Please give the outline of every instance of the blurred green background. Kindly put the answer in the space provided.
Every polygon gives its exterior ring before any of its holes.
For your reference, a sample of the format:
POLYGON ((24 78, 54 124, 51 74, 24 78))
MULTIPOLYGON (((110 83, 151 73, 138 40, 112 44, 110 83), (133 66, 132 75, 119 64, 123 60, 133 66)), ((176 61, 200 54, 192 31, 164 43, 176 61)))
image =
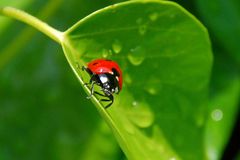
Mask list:
MULTIPOLYGON (((41 33, 23 24, 11 19, 0 17, 0 133, 0 160, 27 159, 55 159, 69 160, 73 159, 96 160, 118 160, 125 158, 111 132, 103 121, 95 108, 91 102, 85 98, 86 94, 82 89, 67 63, 62 50, 60 46, 41 33)), ((216 0, 209 1, 205 0, 190 1, 184 0, 176 1, 181 4, 202 21, 209 30, 212 42, 215 59, 211 84, 211 98, 216 98, 218 93, 223 93, 229 96, 223 96, 231 106, 229 111, 230 117, 226 123, 230 132, 237 117, 239 101, 239 94, 238 90, 240 77, 240 49, 238 44, 240 40, 240 2, 235 0, 224 1, 216 0)), ((38 0, 0 0, 0 6, 9 5, 22 9, 33 15, 38 17, 57 29, 63 31, 82 18, 100 8, 119 2, 118 0, 50 0, 46 1, 38 0)), ((223 143, 227 145, 231 132, 227 133, 223 143)))
MULTIPOLYGON (((1 17, 0 22, 0 117, 0 159, 26 159, 62 159, 66 160, 75 159, 114 159, 121 158, 122 153, 107 126, 102 121, 97 111, 90 101, 86 99, 86 95, 69 66, 67 62, 60 46, 41 33, 17 21, 1 17)), ((22 0, 18 1, 14 0, 10 1, 1 1, 0 5, 10 5, 24 10, 43 19, 53 26, 60 30, 65 30, 79 20, 92 12, 105 6, 114 3, 109 1, 97 1, 93 2, 85 0, 70 0, 66 1, 60 0, 51 0, 47 1, 37 0, 22 0)))

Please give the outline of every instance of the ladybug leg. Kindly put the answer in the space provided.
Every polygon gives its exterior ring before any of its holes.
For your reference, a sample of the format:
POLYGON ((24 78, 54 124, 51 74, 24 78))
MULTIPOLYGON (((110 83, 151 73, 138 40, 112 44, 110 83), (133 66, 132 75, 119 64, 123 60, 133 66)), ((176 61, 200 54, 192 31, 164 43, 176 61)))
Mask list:
MULTIPOLYGON (((94 81, 92 81, 91 85, 91 89, 90 96, 87 97, 87 99, 89 99, 93 96, 94 92, 94 85, 97 83, 94 81)), ((89 84, 88 82, 87 86, 89 84)))
MULTIPOLYGON (((81 67, 82 71, 87 71, 85 72, 89 73, 87 68, 84 66, 81 67)), ((84 83, 84 86, 87 86, 91 84, 91 80, 90 78, 90 82, 86 83, 84 83)), ((77 64, 77 68, 80 68, 79 64, 76 62, 77 64)), ((91 76, 91 78, 92 78, 92 77, 91 76)))
POLYGON ((81 71, 86 71, 88 69, 84 66, 83 65, 81 69, 83 70, 81 71))
POLYGON ((114 101, 113 96, 111 93, 109 96, 106 96, 110 99, 101 99, 101 101, 108 101, 106 102, 111 101, 109 104, 104 107, 106 109, 112 105, 113 103, 113 99, 114 101))
POLYGON ((94 79, 96 78, 96 74, 92 74, 92 72, 87 68, 83 66, 82 65, 82 70, 87 71, 87 73, 91 76, 89 82, 88 83, 84 83, 84 86, 87 86, 93 83, 94 82, 96 81, 94 79))
POLYGON ((96 91, 94 91, 94 93, 101 96, 105 97, 107 96, 96 91))
POLYGON ((112 105, 114 101, 114 98, 112 94, 108 95, 110 96, 105 96, 109 98, 110 99, 101 99, 100 101, 108 102, 111 101, 108 105, 104 107, 106 109, 112 105))
POLYGON ((96 91, 94 91, 95 94, 105 97, 110 98, 108 99, 101 99, 99 100, 103 102, 107 102, 111 101, 108 105, 104 107, 105 109, 109 107, 113 104, 114 98, 112 94, 111 93, 108 97, 108 95, 104 95, 96 91))
POLYGON ((90 82, 85 83, 82 85, 86 86, 93 85, 93 82, 90 81, 90 82))
POLYGON ((89 69, 84 66, 82 66, 82 71, 85 71, 90 75, 94 74, 89 70, 89 69))
POLYGON ((95 75, 92 75, 89 82, 85 83, 84 82, 84 86, 87 86, 91 84, 92 85, 94 84, 92 83, 96 81, 93 81, 95 75))

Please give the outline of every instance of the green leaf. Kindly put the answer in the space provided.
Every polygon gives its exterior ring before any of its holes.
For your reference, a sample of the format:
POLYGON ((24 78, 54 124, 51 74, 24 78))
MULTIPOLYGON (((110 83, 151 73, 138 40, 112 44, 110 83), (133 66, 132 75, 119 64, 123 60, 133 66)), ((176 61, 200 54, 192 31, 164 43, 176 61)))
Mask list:
MULTIPOLYGON (((207 106, 207 97, 209 76, 212 60, 209 38, 206 29, 194 17, 181 7, 175 3, 162 1, 152 1, 134 1, 113 5, 98 11, 88 16, 79 22, 64 33, 62 43, 65 54, 74 72, 82 84, 89 81, 89 75, 81 70, 79 66, 86 65, 86 63, 94 59, 102 57, 112 59, 118 62, 122 69, 123 73, 124 85, 121 93, 115 97, 115 102, 109 109, 105 110, 103 104, 99 102, 98 97, 93 96, 92 100, 100 113, 112 129, 121 147, 129 159, 160 159, 205 159, 204 148, 204 128, 207 106)), ((85 91, 89 94, 90 92, 88 87, 84 86, 85 91)))
POLYGON ((239 31, 240 25, 240 1, 228 0, 230 1, 222 1, 214 0, 210 1, 202 0, 197 0, 197 5, 198 11, 204 22, 208 27, 211 32, 212 38, 215 40, 213 44, 215 55, 215 63, 213 69, 212 81, 210 86, 212 91, 210 99, 209 110, 209 116, 207 124, 206 135, 206 146, 208 158, 212 160, 216 160, 220 159, 228 142, 230 138, 234 123, 237 117, 237 113, 239 112, 240 80, 240 55, 239 53, 240 49, 239 45, 240 29, 239 31))
MULTIPOLYGON (((40 33, 30 38, 28 33, 24 32, 32 29, 35 33, 37 31, 29 27, 14 21, 13 25, 8 25, 1 31, 0 49, 0 62, 3 54, 9 55, 11 52, 4 52, 6 47, 16 52, 17 56, 11 59, 10 63, 0 70, 0 159, 6 160, 21 159, 32 159, 36 160, 45 159, 57 160, 96 159, 102 160, 111 159, 117 160, 119 156, 119 148, 109 128, 105 127, 104 123, 94 108, 90 107, 91 103, 85 96, 81 96, 84 91, 74 77, 63 55, 61 47, 40 33), (20 48, 15 45, 16 43, 20 48)), ((48 23, 55 23, 64 27, 72 25, 75 20, 70 15, 83 16, 88 12, 96 11, 96 6, 101 7, 100 3, 94 3, 95 7, 91 6, 92 2, 86 1, 78 1, 72 0, 68 1, 68 8, 64 2, 63 6, 54 6, 49 4, 59 3, 59 0, 44 1, 40 0, 36 0, 32 5, 24 6, 25 9, 44 19, 48 16, 48 23), (79 10, 79 6, 88 7, 83 13, 79 10), (55 9, 61 7, 61 12, 55 9), (51 22, 49 19, 51 13, 51 22)), ((5 25, 5 21, 0 21, 0 28, 5 25)), ((12 0, 19 4, 18 8, 23 8, 19 1, 12 0)), ((3 17, 8 21, 12 19, 3 17)), ((11 6, 12 3, 5 3, 11 6)), ((0 0, 1 5, 3 0, 0 0)))
POLYGON ((215 63, 213 67, 213 71, 211 85, 211 92, 209 108, 209 117, 207 122, 206 135, 206 147, 208 158, 212 160, 216 160, 221 159, 221 157, 230 137, 233 126, 235 121, 236 121, 237 115, 239 109, 240 83, 240 71, 237 66, 237 64, 233 63, 229 57, 222 54, 222 50, 215 50, 216 54, 215 63))
POLYGON ((209 27, 209 28, 217 38, 218 40, 224 48, 225 49, 240 63, 240 47, 239 43, 240 31, 240 1, 234 0, 229 0, 225 1, 215 0, 207 1, 209 0, 198 0, 197 2, 197 6, 200 13, 205 22, 209 27))

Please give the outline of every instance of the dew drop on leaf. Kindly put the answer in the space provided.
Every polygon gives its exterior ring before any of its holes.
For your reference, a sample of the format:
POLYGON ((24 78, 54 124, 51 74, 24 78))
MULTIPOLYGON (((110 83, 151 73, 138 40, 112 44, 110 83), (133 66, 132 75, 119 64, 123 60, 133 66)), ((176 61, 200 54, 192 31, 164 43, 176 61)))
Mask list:
POLYGON ((141 64, 143 62, 144 58, 142 57, 136 57, 131 54, 129 54, 128 57, 128 59, 131 63, 132 64, 137 66, 141 64))
POLYGON ((148 91, 148 93, 152 95, 156 95, 157 93, 157 92, 156 88, 149 88, 148 91))
POLYGON ((147 93, 153 96, 154 95, 156 95, 161 91, 162 87, 161 79, 157 78, 153 76, 149 76, 148 79, 145 84, 144 89, 147 93))
POLYGON ((133 101, 132 103, 133 107, 129 110, 128 109, 127 114, 132 122, 139 127, 143 128, 147 128, 147 127, 151 126, 154 120, 154 117, 152 112, 149 108, 149 107, 146 103, 138 101, 133 101))
POLYGON ((117 54, 121 52, 122 48, 122 47, 121 43, 117 40, 116 39, 112 45, 112 48, 115 53, 117 54))
POLYGON ((152 21, 156 21, 158 17, 158 13, 153 13, 149 15, 149 19, 152 21))
POLYGON ((145 50, 141 47, 139 46, 133 49, 131 49, 131 50, 127 57, 131 64, 138 66, 139 65, 144 61, 145 57, 144 54, 145 56, 145 50))
POLYGON ((216 109, 212 111, 211 116, 214 121, 218 121, 222 120, 223 116, 223 114, 222 110, 218 109, 216 109))
POLYGON ((113 54, 111 49, 103 49, 102 52, 102 56, 103 58, 107 58, 107 57, 112 55, 113 54))
POLYGON ((135 101, 133 101, 132 104, 133 107, 136 107, 137 106, 137 102, 135 101))
POLYGON ((140 35, 144 35, 146 33, 147 29, 147 25, 145 24, 141 25, 140 25, 138 30, 140 35))
POLYGON ((103 58, 107 58, 109 54, 107 49, 103 49, 102 52, 102 56, 103 58))
POLYGON ((158 91, 156 87, 148 87, 146 90, 149 94, 154 95, 155 95, 159 92, 158 91))
POLYGON ((146 33, 147 29, 147 24, 145 24, 143 23, 143 19, 142 18, 138 18, 136 21, 136 22, 139 27, 138 26, 138 31, 140 35, 144 35, 146 33))

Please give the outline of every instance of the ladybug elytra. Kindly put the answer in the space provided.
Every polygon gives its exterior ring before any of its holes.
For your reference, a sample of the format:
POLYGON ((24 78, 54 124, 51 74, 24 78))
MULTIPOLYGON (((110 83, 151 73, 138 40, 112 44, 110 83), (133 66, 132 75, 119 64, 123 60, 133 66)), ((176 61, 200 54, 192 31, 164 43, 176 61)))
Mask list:
POLYGON ((110 103, 106 106, 104 107, 106 108, 110 107, 114 101, 113 93, 117 93, 117 94, 121 91, 122 87, 122 73, 120 68, 117 63, 111 60, 105 59, 97 59, 92 61, 87 64, 87 69, 86 67, 82 67, 83 70, 87 71, 87 72, 90 76, 91 77, 89 83, 86 84, 91 84, 91 93, 89 97, 90 98, 94 93, 107 98, 109 99, 101 99, 101 101, 110 101, 110 103), (96 91, 94 91, 94 86, 95 84, 101 87, 101 91, 103 91, 103 94, 96 91))

